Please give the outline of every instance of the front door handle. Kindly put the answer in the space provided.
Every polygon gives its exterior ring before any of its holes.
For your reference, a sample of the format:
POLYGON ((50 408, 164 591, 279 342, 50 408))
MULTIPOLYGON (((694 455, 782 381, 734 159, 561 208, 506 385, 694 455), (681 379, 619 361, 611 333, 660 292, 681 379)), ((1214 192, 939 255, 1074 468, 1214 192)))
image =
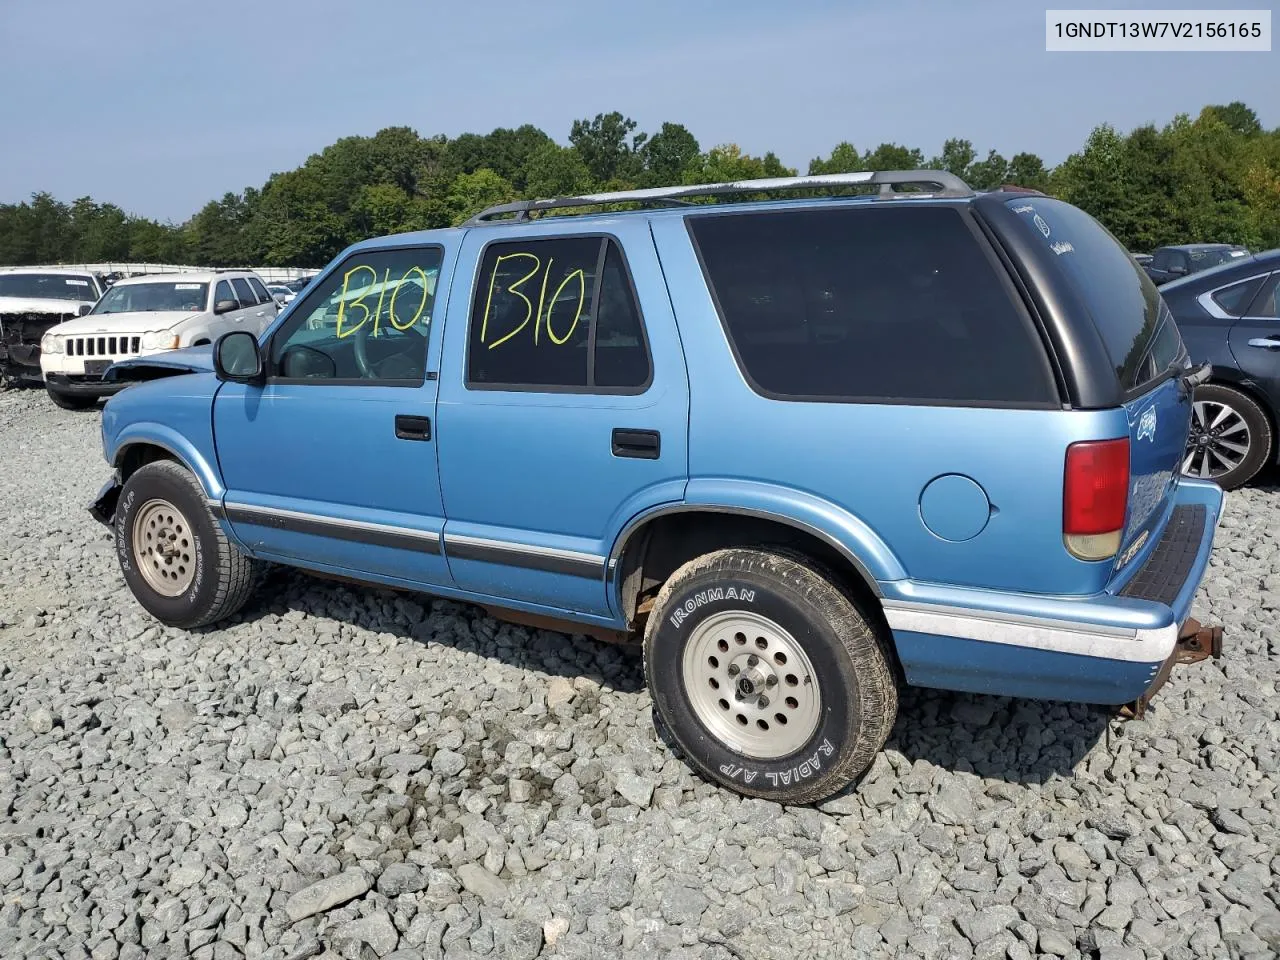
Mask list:
POLYGON ((424 416, 408 415, 395 415, 395 436, 400 439, 422 441, 431 441, 431 425, 430 418, 424 416))
POLYGON ((647 459, 658 459, 660 454, 660 435, 658 431, 615 428, 612 433, 612 452, 614 456, 647 459))
POLYGON ((1280 338, 1270 337, 1263 337, 1261 338, 1255 338, 1248 340, 1248 345, 1252 347, 1275 350, 1280 348, 1280 338))

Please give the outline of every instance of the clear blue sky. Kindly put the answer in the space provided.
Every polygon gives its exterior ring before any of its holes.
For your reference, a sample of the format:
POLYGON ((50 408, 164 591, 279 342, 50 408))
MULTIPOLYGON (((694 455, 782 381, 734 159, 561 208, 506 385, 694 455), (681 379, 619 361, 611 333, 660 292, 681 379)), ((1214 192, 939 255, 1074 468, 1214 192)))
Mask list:
POLYGON ((667 120, 687 124, 705 148, 732 140, 753 154, 772 149, 789 165, 801 167, 845 138, 862 148, 893 140, 935 154, 949 135, 969 138, 980 152, 1032 150, 1052 165, 1079 147, 1093 126, 1106 120, 1123 129, 1240 98, 1255 109, 1266 127, 1280 126, 1280 53, 1049 54, 1044 51, 1044 5, 1018 0, 962 2, 791 0, 588 2, 368 0, 362 5, 326 0, 226 0, 216 3, 65 0, 0 0, 0 202, 18 201, 41 189, 67 201, 86 194, 144 216, 181 221, 222 193, 261 185, 272 172, 292 169, 337 138, 399 124, 449 136, 532 122, 563 143, 573 119, 618 109, 651 130, 667 120))

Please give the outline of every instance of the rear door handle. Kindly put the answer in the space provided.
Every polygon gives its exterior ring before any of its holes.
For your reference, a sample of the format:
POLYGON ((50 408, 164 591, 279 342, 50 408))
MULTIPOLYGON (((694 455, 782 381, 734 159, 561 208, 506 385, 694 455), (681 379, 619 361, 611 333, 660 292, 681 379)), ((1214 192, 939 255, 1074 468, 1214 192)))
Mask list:
POLYGON ((1248 340, 1248 346, 1266 349, 1280 349, 1280 338, 1270 337, 1263 337, 1261 338, 1255 338, 1248 340))
POLYGON ((659 431, 615 428, 612 432, 612 452, 614 456, 647 459, 658 459, 660 455, 660 435, 659 431))
POLYGON ((430 418, 424 416, 408 415, 395 415, 395 436, 400 439, 422 441, 429 441, 431 437, 431 425, 430 418))

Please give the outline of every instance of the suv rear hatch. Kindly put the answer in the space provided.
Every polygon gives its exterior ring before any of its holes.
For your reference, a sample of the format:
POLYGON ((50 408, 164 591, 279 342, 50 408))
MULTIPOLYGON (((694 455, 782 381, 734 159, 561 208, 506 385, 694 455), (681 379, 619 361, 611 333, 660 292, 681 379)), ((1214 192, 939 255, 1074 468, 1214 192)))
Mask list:
MULTIPOLYGON (((1087 312, 1104 349, 1095 354, 1094 364, 1107 363, 1114 372, 1115 386, 1106 405, 1122 405, 1127 421, 1127 484, 1123 484, 1115 467, 1111 477, 1082 477, 1086 483, 1120 485, 1126 494, 1122 520, 1113 518, 1116 529, 1107 531, 1092 558, 1076 553, 1084 559, 1113 559, 1113 569, 1121 569, 1157 536, 1168 515, 1168 507, 1176 489, 1190 427, 1191 405, 1183 378, 1188 357, 1176 324, 1153 282, 1113 235, 1084 211, 1061 201, 1039 196, 1013 198, 1005 202, 1043 255, 1056 286, 1070 294, 1072 318, 1087 312)), ((1103 371, 1093 370, 1092 379, 1110 386, 1103 371)), ((1113 447, 1111 463, 1123 467, 1120 451, 1113 447)), ((1069 451, 1067 479, 1070 488, 1072 455, 1069 451)))

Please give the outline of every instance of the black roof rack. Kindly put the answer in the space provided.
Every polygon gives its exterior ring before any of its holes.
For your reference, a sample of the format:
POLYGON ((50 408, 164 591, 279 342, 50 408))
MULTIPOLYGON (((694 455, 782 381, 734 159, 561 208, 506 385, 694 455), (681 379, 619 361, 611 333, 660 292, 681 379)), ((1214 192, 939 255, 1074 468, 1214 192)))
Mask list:
POLYGON ((962 179, 946 171, 932 170, 869 171, 822 175, 768 178, 717 183, 617 191, 558 198, 514 201, 490 207, 471 217, 461 226, 472 226, 503 220, 519 222, 529 219, 532 213, 555 209, 596 206, 618 203, 635 203, 647 206, 689 206, 686 198, 801 189, 820 189, 825 187, 880 186, 878 197, 885 199, 904 197, 924 198, 935 197, 972 197, 975 193, 962 179), (895 187, 908 184, 930 186, 930 192, 896 192, 895 187))

